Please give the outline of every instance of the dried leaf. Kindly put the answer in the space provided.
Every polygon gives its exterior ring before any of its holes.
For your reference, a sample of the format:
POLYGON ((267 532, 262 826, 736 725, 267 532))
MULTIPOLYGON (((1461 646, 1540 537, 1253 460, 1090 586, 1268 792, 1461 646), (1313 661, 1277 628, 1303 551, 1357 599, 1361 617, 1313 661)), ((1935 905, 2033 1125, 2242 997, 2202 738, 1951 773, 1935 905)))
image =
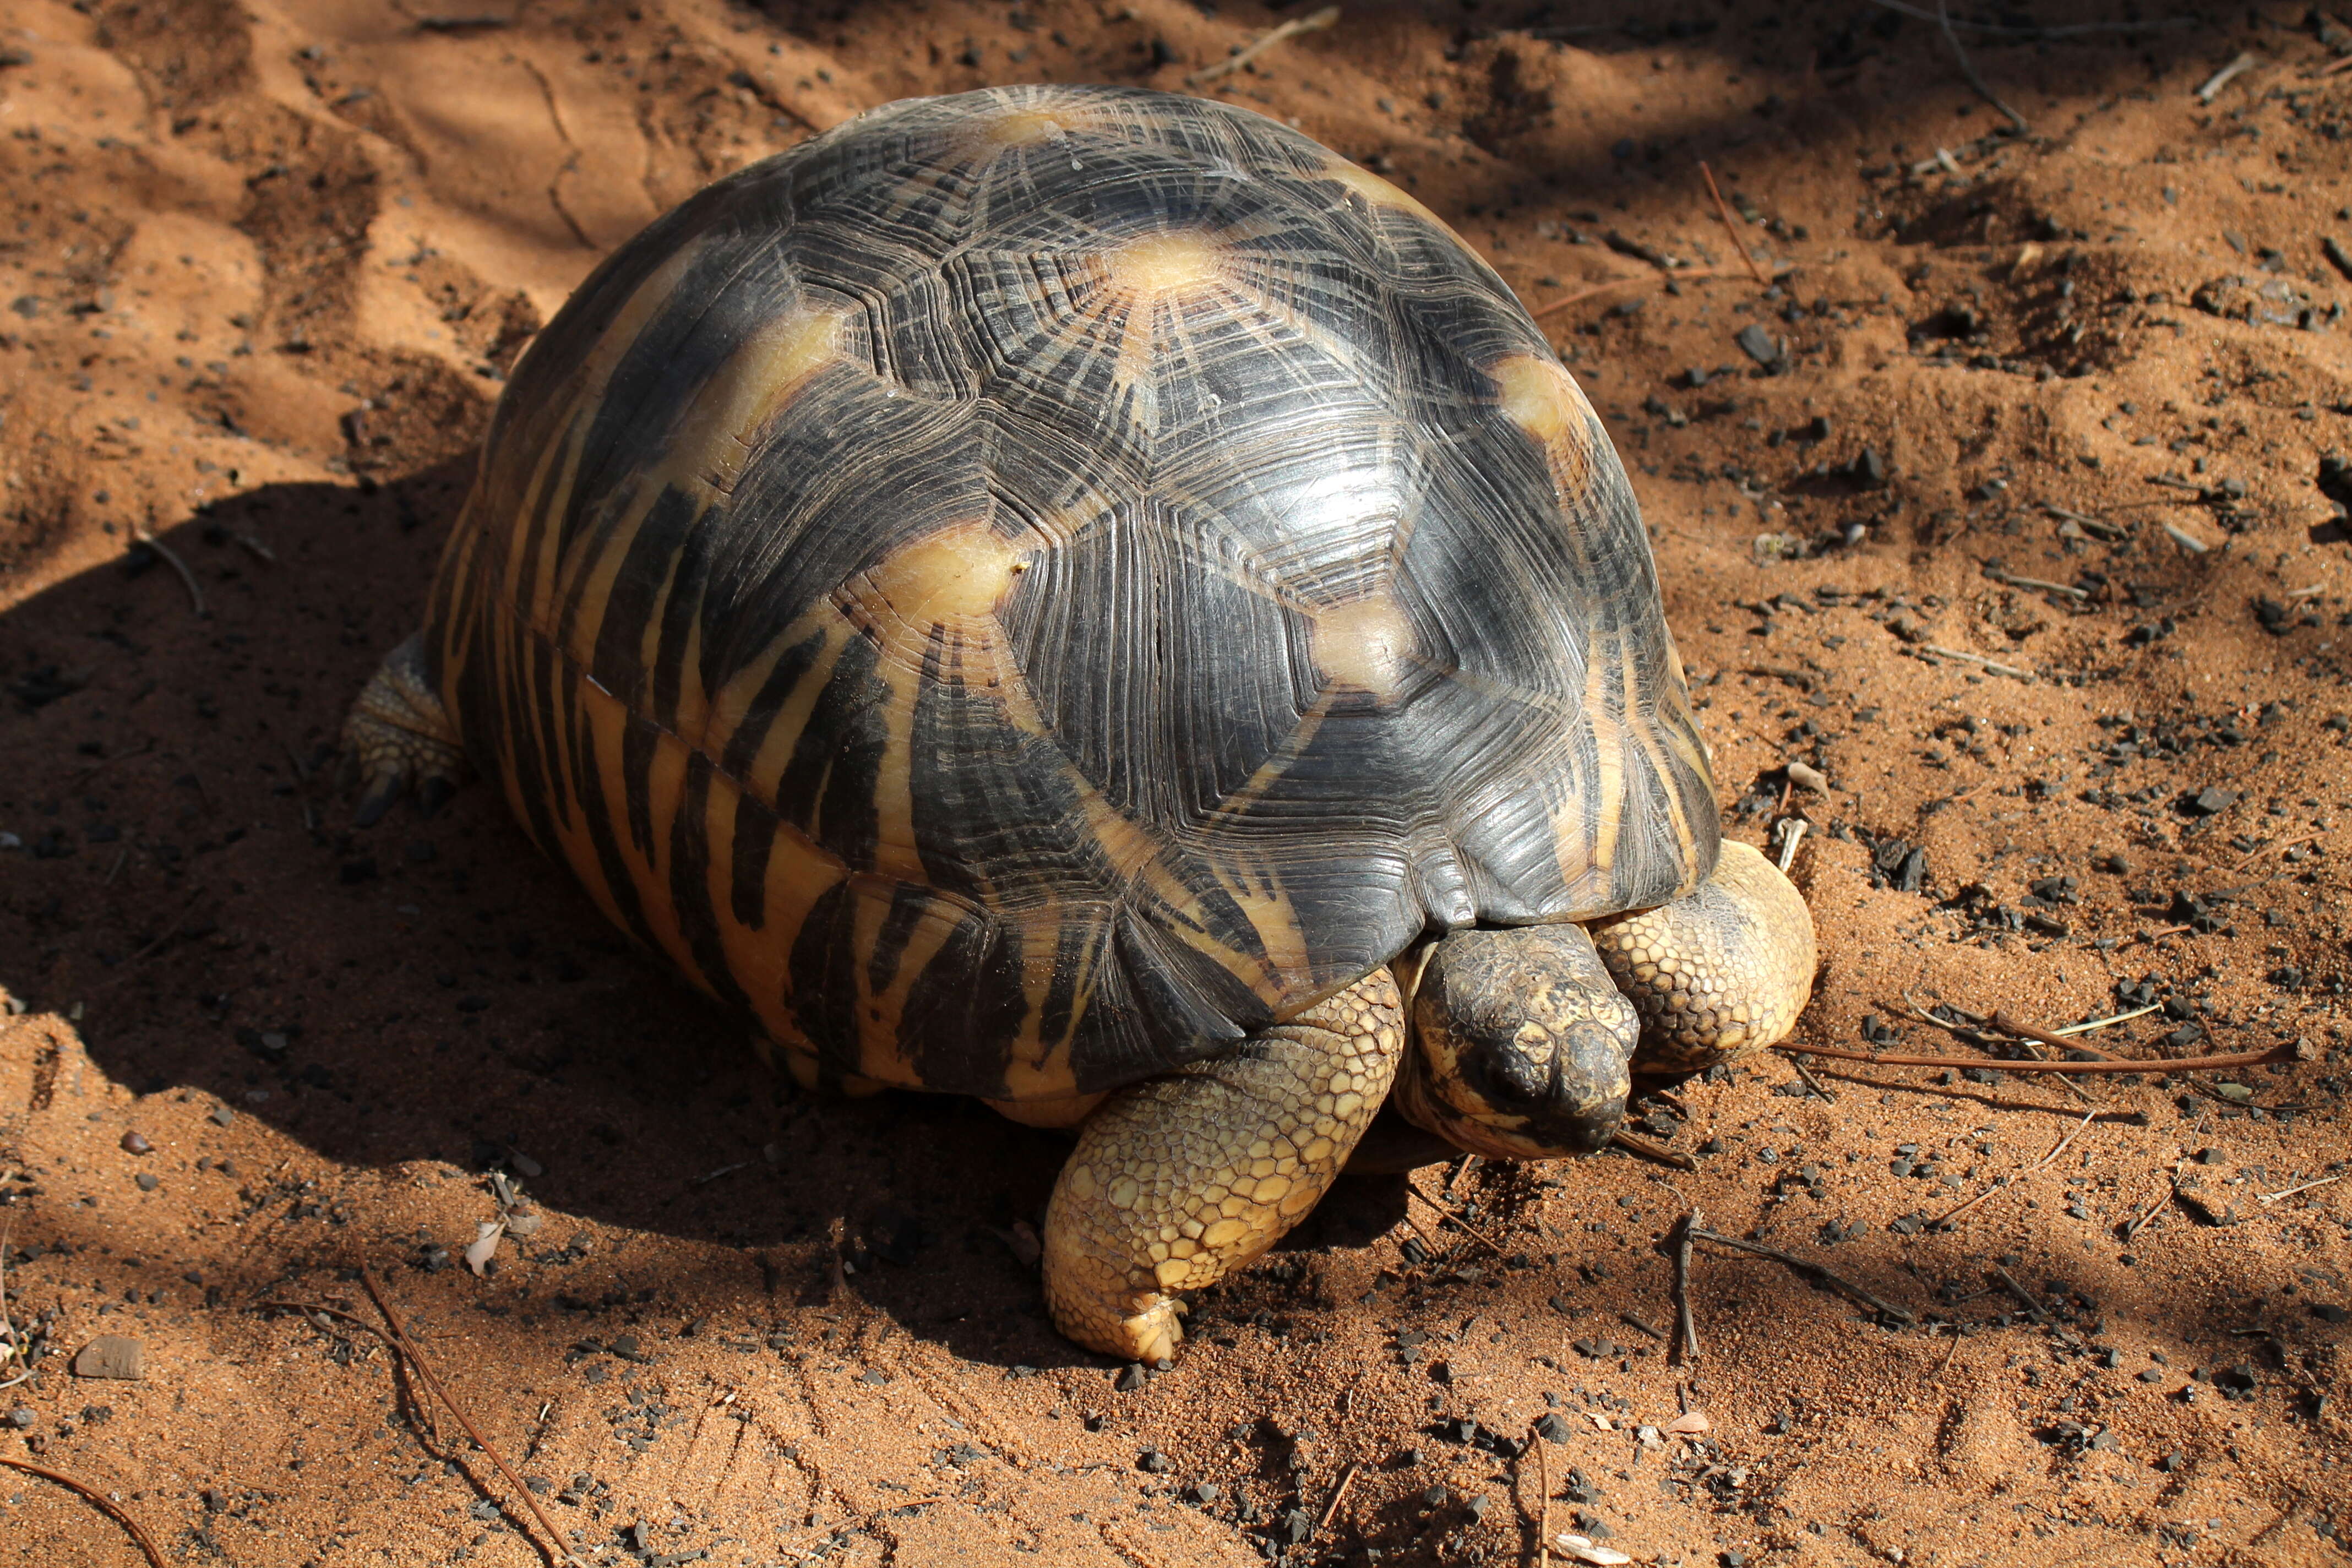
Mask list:
POLYGON ((1557 1537, 1557 1546, 1563 1552, 1581 1563, 1601 1565, 1630 1564, 1634 1560, 1625 1553, 1612 1548, 1596 1544, 1587 1537, 1571 1533, 1562 1533, 1557 1537))
POLYGON ((1588 1420, 1591 1422, 1597 1430, 1605 1432, 1616 1429, 1613 1423, 1607 1415, 1596 1411, 1588 1410, 1583 1413, 1588 1420))
POLYGON ((505 1215, 506 1230, 518 1238, 531 1237, 543 1227, 545 1222, 542 1215, 534 1211, 524 1210, 505 1215))
POLYGON ((1711 1421, 1703 1412, 1694 1410, 1682 1413, 1664 1428, 1669 1434, 1686 1436, 1704 1434, 1711 1429, 1711 1421))
POLYGON ((487 1265, 496 1254, 499 1241, 506 1228, 505 1222, 478 1222, 478 1238, 464 1250, 463 1258, 470 1271, 478 1277, 483 1275, 487 1265))

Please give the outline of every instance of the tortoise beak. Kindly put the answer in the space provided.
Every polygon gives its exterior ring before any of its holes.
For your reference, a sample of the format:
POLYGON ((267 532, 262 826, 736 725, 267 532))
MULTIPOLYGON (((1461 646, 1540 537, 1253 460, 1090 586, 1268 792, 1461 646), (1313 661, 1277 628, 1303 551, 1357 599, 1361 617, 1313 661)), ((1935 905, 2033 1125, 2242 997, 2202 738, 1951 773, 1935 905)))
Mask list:
POLYGON ((1631 1083, 1624 1045, 1608 1031, 1594 1029, 1591 1041, 1570 1040, 1549 1058, 1549 1070, 1538 1076, 1527 1058, 1517 1053, 1477 1053, 1442 1083, 1433 1081, 1431 1056, 1417 1041, 1408 1051, 1391 1091, 1391 1104, 1409 1122, 1465 1151, 1491 1158, 1515 1160, 1556 1159, 1593 1152, 1606 1145, 1624 1121, 1631 1083))

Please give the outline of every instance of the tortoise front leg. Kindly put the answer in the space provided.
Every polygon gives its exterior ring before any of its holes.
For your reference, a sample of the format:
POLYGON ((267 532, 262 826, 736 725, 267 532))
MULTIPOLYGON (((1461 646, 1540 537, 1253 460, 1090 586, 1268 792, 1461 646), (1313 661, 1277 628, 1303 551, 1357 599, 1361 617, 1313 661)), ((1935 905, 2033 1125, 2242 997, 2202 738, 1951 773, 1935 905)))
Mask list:
POLYGON ((1153 1362, 1171 1356, 1182 1337, 1179 1292, 1203 1288, 1261 1255, 1307 1215, 1328 1189, 1385 1099, 1405 1045, 1402 1000, 1386 966, 1299 1016, 1253 1036, 1235 1053, 1118 1091, 1089 1117, 1053 1192, 1044 1238, 1044 1286, 1052 1318, 1062 1333, 1087 1347, 1129 1360, 1153 1362))
POLYGON ((1688 896, 1648 910, 1597 921, 1586 927, 1612 978, 1641 1016, 1640 1041, 1632 1063, 1636 1072, 1696 1071, 1776 1044, 1790 1033, 1810 995, 1816 961, 1815 933, 1804 898, 1772 863, 1749 845, 1727 840, 1713 875, 1688 896))
POLYGON ((429 816, 446 802, 464 773, 465 763, 457 731, 426 674, 422 632, 412 635, 387 655, 347 716, 341 734, 346 785, 364 778, 367 786, 353 816, 357 826, 373 826, 407 787, 415 786, 421 809, 429 816))

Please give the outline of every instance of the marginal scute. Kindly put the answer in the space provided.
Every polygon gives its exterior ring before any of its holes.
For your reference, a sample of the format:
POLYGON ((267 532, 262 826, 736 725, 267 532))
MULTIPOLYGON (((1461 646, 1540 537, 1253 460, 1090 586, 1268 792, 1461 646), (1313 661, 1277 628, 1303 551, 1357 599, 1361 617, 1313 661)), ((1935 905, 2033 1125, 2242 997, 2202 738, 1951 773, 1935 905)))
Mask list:
POLYGON ((985 163, 1013 148, 1066 139, 1073 129, 1083 129, 1092 118, 1076 105, 1063 105, 1052 110, 1014 110, 983 117, 957 141, 965 156, 985 163))
POLYGON ((1463 244, 1455 231, 1423 204, 1400 187, 1359 164, 1330 154, 1323 162, 1326 174, 1374 208, 1407 215, 1421 221, 1463 244))
POLYGON ((1596 426, 1591 406, 1572 377, 1550 358, 1531 353, 1507 356, 1487 371, 1498 388, 1502 412, 1542 447, 1562 496, 1578 497, 1591 481, 1596 426))

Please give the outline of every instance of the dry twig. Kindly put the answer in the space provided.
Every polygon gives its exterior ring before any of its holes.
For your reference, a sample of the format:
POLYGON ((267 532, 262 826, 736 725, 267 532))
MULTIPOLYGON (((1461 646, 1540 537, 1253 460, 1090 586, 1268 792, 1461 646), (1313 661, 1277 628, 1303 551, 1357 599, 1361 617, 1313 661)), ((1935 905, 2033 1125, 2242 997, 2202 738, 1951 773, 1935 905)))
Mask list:
POLYGON ((403 1354, 425 1387, 438 1399, 505 1479, 515 1494, 547 1534, 549 1550, 558 1562, 578 1564, 582 1562, 567 1546, 563 1535, 515 1470, 476 1426, 435 1372, 414 1338, 408 1334, 373 1271, 362 1262, 358 1268, 363 1286, 386 1322, 389 1342, 403 1354))
POLYGON ((2161 523, 2164 531, 2179 547, 2194 554, 2202 555, 2210 552, 2211 546, 2170 521, 2166 521, 2161 523))
POLYGON ((41 1477, 73 1491, 113 1520, 131 1536, 152 1568, 167 1568, 166 1561, 153 1538, 132 1516, 94 1487, 66 1473, 17 1458, 0 1455, 0 1465, 41 1477))
POLYGON ((2258 58, 2250 51, 2241 53, 2230 62, 2216 71, 2196 90, 2194 95, 2200 103, 2210 105, 2225 87, 2237 77, 2259 64, 2258 58))
POLYGON ((1978 70, 1954 29, 1946 0, 1937 0, 1936 17, 1965 78, 1972 89, 2011 121, 2017 135, 2022 137, 2031 134, 2029 123, 1990 88, 1978 70))
POLYGON ((1453 1249, 1423 1227, 1408 1210, 1402 1216, 1405 1224, 1424 1245, 1428 1252, 1430 1261, 1435 1263, 1449 1256, 1453 1249))
POLYGON ((1695 1206, 1683 1216, 1675 1236, 1674 1252, 1674 1290, 1677 1331, 1673 1352, 1675 1364, 1687 1366, 1700 1358, 1691 1298, 1695 1230, 1703 1225, 1703 1214, 1695 1206))
POLYGON ((1622 1321, 1662 1343, 1669 1343, 1669 1336, 1635 1312, 1629 1310, 1619 1312, 1619 1317, 1622 1321))
MULTIPOLYGON (((1958 1016, 1959 1023, 1925 1008, 1906 988, 1903 993, 1906 1003, 1917 1018, 1968 1043, 1989 1048, 1998 1043, 1991 1035, 2008 1031, 2024 1051, 2026 1061, 2041 1060, 2032 1045, 2011 1031, 1997 1029, 1993 1019, 1949 1003, 1939 1004, 1947 1013, 1958 1016)), ((2091 1097, 2071 1079, 2061 1078, 2059 1085, 2081 1103, 2093 1104, 2091 1097)), ((2072 1042, 2059 1042, 2071 1050, 2072 1042)), ((2104 1054, 2093 1050, 2089 1055, 2096 1057, 2104 1054)))
POLYGON ((2046 1167, 2075 1140, 2099 1116, 2094 1112, 2087 1114, 2042 1157, 2008 1180, 1990 1186, 1929 1223, 1929 1229, 1943 1227, 1958 1215, 1981 1204, 1995 1194, 2014 1186, 2024 1178, 2046 1167))
POLYGON ((2098 22, 2045 26, 1976 22, 1959 18, 1938 17, 1937 14, 1897 0, 1868 0, 1872 5, 1921 20, 1933 21, 1942 20, 1947 26, 1985 35, 2030 40, 2042 40, 2105 33, 2133 33, 2194 26, 2203 19, 2196 16, 2180 16, 2145 21, 2098 22))
POLYGON ((1742 240, 1708 164, 1704 159, 1698 164, 1718 216, 1724 226, 1735 251, 1759 288, 1769 289, 1769 281, 1742 240))
POLYGON ((2326 837, 2324 832, 2313 832, 2295 838, 2265 844, 2250 852, 2228 869, 2232 874, 2246 869, 2256 861, 2273 854, 2317 841, 2326 837))
MULTIPOLYGON (((1580 289, 1530 310, 1530 317, 1538 320, 1587 299, 1627 286, 1657 284, 1671 280, 1677 281, 1734 276, 1736 269, 1726 268, 1694 268, 1644 275, 1632 275, 1605 279, 1580 289)), ((1783 276, 1787 268, 1776 268, 1772 276, 1783 276)))
POLYGON ((2044 511, 2063 521, 2070 521, 2103 539, 2116 541, 2129 537, 2130 529, 2097 517, 2042 500, 2039 503, 2044 511))
POLYGON ((1521 1452, 1522 1458, 1528 1450, 1535 1453, 1538 1474, 1538 1499, 1534 1519, 1538 1534, 1536 1563, 1539 1568, 1550 1563, 1550 1503, 1548 1457, 1544 1450, 1544 1440, 1536 1420, 1531 1420, 1526 1444, 1521 1452))
POLYGON ((1451 1198, 1462 1181, 1479 1166, 1483 1158, 1475 1152, 1465 1154, 1453 1165, 1442 1191, 1444 1196, 1451 1198))
POLYGON ((150 549, 173 568, 183 583, 191 597, 194 613, 198 618, 208 618, 208 612, 201 588, 193 572, 182 558, 142 525, 133 525, 132 533, 134 540, 150 549))
POLYGON ((1229 58, 1189 75, 1185 79, 1187 86, 1198 87, 1239 70, 1265 50, 1290 38, 1305 33, 1331 27, 1339 18, 1340 7, 1335 5, 1326 6, 1311 14, 1282 23, 1229 58))
POLYGON ((2109 1060, 2117 1059, 2109 1053, 2098 1050, 2078 1040, 2021 1020, 2005 1010, 1997 1009, 1989 1021, 1991 1028, 2022 1039, 2033 1040, 2058 1049, 2081 1052, 2096 1059, 2109 1060))
POLYGON ((1439 1214, 1445 1222, 1452 1224, 1499 1258, 1506 1256, 1504 1249, 1468 1222, 1467 1218, 1459 1210, 1428 1196, 1408 1177, 1404 1184, 1408 1193, 1439 1214))
POLYGON ((2052 1032, 2062 1037, 2068 1037, 2069 1047, 2073 1047, 2072 1037, 2130 1021, 2159 1010, 2162 1004, 2153 1004, 2130 1011, 2075 1025, 2062 1026, 2052 1032))
POLYGON ((2128 1244, 2176 1195, 2177 1190, 2173 1178, 2168 1176, 2165 1188, 2148 1207, 2128 1223, 2122 1230, 2121 1240, 2128 1244))
POLYGON ((1815 1077, 1806 1064, 1802 1053, 1791 1053, 1789 1058, 1791 1066, 1807 1087, 1823 1101, 1834 1104, 1836 1099, 1815 1077))
POLYGON ((1773 1049, 1883 1066, 1959 1068, 1990 1067, 2003 1072, 2077 1075, 2149 1072, 2170 1073, 2254 1066, 2302 1059, 2303 1048, 2289 1041, 2262 1051, 2180 1058, 2111 1058, 2084 1062, 1966 1058, 1923 1055, 1884 1055, 1804 1044, 1775 1046, 1773 1049))
POLYGON ((1685 1171, 1695 1171, 1698 1168, 1694 1158, 1667 1148, 1659 1142, 1621 1130, 1612 1134, 1611 1142, 1632 1154, 1685 1171))
POLYGON ((310 1327, 324 1333, 331 1328, 326 1320, 331 1317, 373 1336, 393 1352, 393 1364, 406 1383, 405 1394, 412 1407, 412 1418, 422 1424, 420 1441, 436 1460, 448 1460, 453 1457, 431 1403, 425 1395, 423 1384, 397 1342, 385 1329, 346 1310, 320 1303, 300 1302, 286 1299, 266 1298, 254 1301, 255 1309, 282 1309, 304 1315, 310 1327))
MULTIPOLYGON (((24 1384, 33 1376, 26 1338, 17 1330, 7 1310, 5 1271, 8 1247, 13 1232, 13 1217, 9 1226, 0 1228, 0 1372, 5 1372, 12 1361, 24 1363, 24 1370, 0 1383, 0 1391, 24 1384)), ((5 1175, 14 1175, 13 1167, 5 1175)))
POLYGON ((2256 1195, 2258 1203, 2266 1205, 2300 1193, 2342 1181, 2344 1177, 2340 1175, 2333 1175, 2302 1184, 2278 1192, 2256 1195))
POLYGON ((1996 1267, 1995 1271, 2005 1287, 2037 1317, 2046 1317, 2047 1313, 2042 1303, 2015 1279, 2005 1267, 1996 1267))
POLYGON ((1770 1258, 1801 1272, 1807 1273, 1838 1288, 1873 1310, 1908 1324, 1917 1321, 1916 1313, 1883 1300, 1861 1285, 1819 1263, 1769 1247, 1695 1226, 1690 1227, 1691 1237, 1770 1258))
POLYGON ((2007 675, 2031 683, 2037 679, 2032 671, 1996 661, 1981 656, 1937 645, 1921 644, 1918 651, 1959 662, 1974 665, 1992 673, 2007 675))
POLYGON ((1988 563, 1981 570, 1988 579, 2011 586, 2062 595, 2079 602, 2088 598, 2087 590, 2050 581, 2015 574, 1988 563))
MULTIPOLYGON (((1968 1100, 1996 1109, 2027 1111, 2042 1111, 2072 1117, 2080 1114, 2076 1107, 2013 1100, 1976 1089, 1878 1079, 1850 1072, 1823 1068, 1824 1077, 1883 1089, 1968 1100)), ((2094 1112, 2094 1119, 2100 1121, 2145 1122, 2146 1113, 2134 1110, 2109 1110, 2094 1112)))
POLYGON ((1356 1478, 1360 1467, 1352 1461, 1344 1471, 1316 1526, 1318 1532, 1328 1529, 1339 1512, 1356 1478))

